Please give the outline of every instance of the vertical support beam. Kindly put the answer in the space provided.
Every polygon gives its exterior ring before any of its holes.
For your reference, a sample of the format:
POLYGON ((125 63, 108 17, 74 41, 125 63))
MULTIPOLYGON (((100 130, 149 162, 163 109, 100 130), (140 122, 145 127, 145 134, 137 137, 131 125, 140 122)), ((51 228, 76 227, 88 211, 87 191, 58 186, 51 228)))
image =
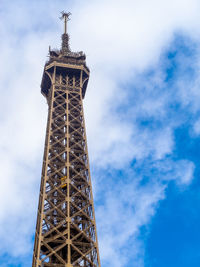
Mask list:
MULTIPOLYGON (((82 108, 83 123, 85 131, 85 144, 86 148, 85 149, 87 157, 87 166, 89 177, 89 182, 88 182, 90 189, 91 199, 92 207, 93 217, 93 221, 95 229, 95 239, 97 254, 97 262, 100 264, 98 265, 97 266, 101 267, 100 260, 99 250, 97 234, 96 220, 95 217, 94 202, 92 189, 91 178, 90 167, 89 162, 88 149, 86 135, 86 131, 84 115, 84 111, 82 108)), ((82 93, 80 94, 81 98, 81 102, 82 100, 82 93)))
POLYGON ((53 102, 54 98, 55 82, 55 77, 56 67, 54 67, 54 73, 53 71, 51 90, 50 102, 48 113, 47 127, 46 131, 45 146, 43 160, 42 175, 40 188, 40 192, 38 208, 37 224, 36 227, 35 246, 37 243, 37 245, 34 249, 33 258, 33 262, 32 267, 41 267, 40 253, 42 237, 42 229, 44 214, 44 207, 45 191, 45 187, 47 178, 48 160, 49 144, 50 140, 51 128, 52 118, 53 102))
POLYGON ((69 131, 69 97, 68 91, 66 90, 66 103, 67 111, 66 109, 67 123, 67 137, 66 135, 67 141, 67 216, 68 234, 67 242, 68 256, 67 263, 70 264, 71 264, 71 258, 70 235, 70 181, 69 168, 70 164, 69 157, 69 140, 70 136, 69 131))

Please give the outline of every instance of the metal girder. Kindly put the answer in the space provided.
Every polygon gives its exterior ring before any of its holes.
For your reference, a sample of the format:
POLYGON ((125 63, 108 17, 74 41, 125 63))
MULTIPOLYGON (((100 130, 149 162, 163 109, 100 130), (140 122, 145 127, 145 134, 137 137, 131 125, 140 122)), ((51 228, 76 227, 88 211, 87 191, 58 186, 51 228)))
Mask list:
POLYGON ((83 86, 89 75, 84 66, 79 66, 75 69, 61 64, 56 61, 45 67, 43 79, 43 83, 47 87, 42 91, 46 97, 49 107, 45 145, 39 201, 32 267, 100 267, 100 263, 95 218, 88 155, 82 99, 82 92, 83 86))

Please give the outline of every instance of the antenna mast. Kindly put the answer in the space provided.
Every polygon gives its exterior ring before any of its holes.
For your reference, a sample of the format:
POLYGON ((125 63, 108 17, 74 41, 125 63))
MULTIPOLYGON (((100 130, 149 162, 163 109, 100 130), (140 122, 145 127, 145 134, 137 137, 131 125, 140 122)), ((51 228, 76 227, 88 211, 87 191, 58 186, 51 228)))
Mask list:
POLYGON ((61 12, 62 16, 60 18, 61 20, 64 19, 64 34, 67 34, 67 21, 71 20, 70 19, 69 17, 71 14, 69 11, 68 13, 63 11, 61 12))

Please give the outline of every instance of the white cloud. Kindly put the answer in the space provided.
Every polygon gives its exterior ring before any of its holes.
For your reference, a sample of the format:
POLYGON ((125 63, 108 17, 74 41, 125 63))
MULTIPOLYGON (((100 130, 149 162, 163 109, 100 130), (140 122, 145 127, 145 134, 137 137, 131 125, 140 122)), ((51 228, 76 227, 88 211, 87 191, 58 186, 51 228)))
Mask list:
MULTIPOLYGON (((105 266, 113 265, 117 267, 127 266, 126 265, 131 258, 134 265, 140 267, 144 266, 144 260, 143 256, 145 248, 140 239, 137 239, 140 233, 140 228, 145 225, 147 226, 150 222, 153 215, 155 214, 161 200, 165 199, 165 190, 170 181, 175 181, 178 185, 182 187, 190 184, 193 178, 194 166, 191 162, 184 160, 174 162, 171 160, 160 161, 150 164, 138 164, 134 165, 135 171, 126 172, 123 179, 119 182, 119 177, 111 175, 105 183, 104 185, 106 191, 101 188, 99 193, 97 189, 97 199, 103 194, 104 203, 98 206, 96 211, 98 223, 99 237, 101 253, 105 266), (143 168, 139 175, 137 172, 138 167, 143 168), (143 182, 144 176, 148 177, 147 181, 143 182), (153 175, 152 174, 152 169, 154 170, 153 175)), ((95 187, 98 187, 98 183, 95 187)))
POLYGON ((138 251, 133 248, 139 234, 139 230, 141 226, 147 224, 154 214, 160 200, 164 198, 164 186, 154 184, 150 184, 145 187, 140 187, 138 182, 139 182, 137 177, 133 175, 132 177, 133 181, 125 185, 116 184, 115 190, 107 190, 105 204, 97 209, 97 217, 98 221, 100 246, 103 258, 106 266, 110 266, 111 264, 117 267, 125 266, 129 258, 133 258, 135 265, 133 266, 137 266, 135 260, 142 251, 138 251), (128 250, 127 245, 131 238, 132 241, 128 250))
POLYGON ((195 134, 199 135, 200 133, 200 119, 198 119, 194 124, 193 129, 195 134))

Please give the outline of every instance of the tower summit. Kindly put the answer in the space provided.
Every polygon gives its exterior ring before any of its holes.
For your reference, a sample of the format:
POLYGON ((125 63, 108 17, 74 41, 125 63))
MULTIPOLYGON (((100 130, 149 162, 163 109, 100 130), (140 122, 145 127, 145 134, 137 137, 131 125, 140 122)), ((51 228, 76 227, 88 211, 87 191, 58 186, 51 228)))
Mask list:
POLYGON ((67 22, 71 13, 62 12, 62 18, 64 21, 64 32, 62 35, 62 45, 60 50, 53 50, 49 49, 49 59, 45 65, 43 75, 41 86, 41 92, 47 100, 48 106, 48 115, 46 135, 40 190, 34 247, 32 267, 100 267, 100 263, 93 200, 88 155, 84 117, 82 99, 84 98, 89 77, 89 70, 86 64, 86 56, 81 52, 71 52, 69 45, 69 36, 67 32, 67 22))

